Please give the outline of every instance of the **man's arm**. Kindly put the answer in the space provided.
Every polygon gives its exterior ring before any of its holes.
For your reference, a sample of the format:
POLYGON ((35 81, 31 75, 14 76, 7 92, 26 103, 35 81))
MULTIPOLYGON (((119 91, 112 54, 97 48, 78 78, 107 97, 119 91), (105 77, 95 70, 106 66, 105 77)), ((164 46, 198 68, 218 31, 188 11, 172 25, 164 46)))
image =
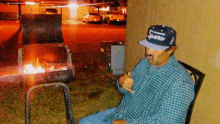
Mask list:
POLYGON ((126 121, 124 119, 120 119, 118 120, 114 120, 113 119, 112 124, 126 124, 126 121))

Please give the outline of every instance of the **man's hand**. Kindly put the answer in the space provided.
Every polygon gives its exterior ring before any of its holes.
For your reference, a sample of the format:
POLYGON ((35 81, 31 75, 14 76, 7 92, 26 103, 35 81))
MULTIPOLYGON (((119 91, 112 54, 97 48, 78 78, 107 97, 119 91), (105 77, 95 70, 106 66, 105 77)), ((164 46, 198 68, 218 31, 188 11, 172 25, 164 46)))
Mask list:
POLYGON ((119 81, 119 83, 122 87, 123 88, 128 91, 132 93, 133 93, 135 92, 131 89, 133 85, 133 82, 134 84, 133 78, 129 77, 131 76, 131 72, 129 70, 128 74, 123 74, 125 75, 120 76, 119 81))
POLYGON ((114 120, 113 119, 112 124, 126 124, 126 121, 124 119, 120 119, 118 120, 114 120))

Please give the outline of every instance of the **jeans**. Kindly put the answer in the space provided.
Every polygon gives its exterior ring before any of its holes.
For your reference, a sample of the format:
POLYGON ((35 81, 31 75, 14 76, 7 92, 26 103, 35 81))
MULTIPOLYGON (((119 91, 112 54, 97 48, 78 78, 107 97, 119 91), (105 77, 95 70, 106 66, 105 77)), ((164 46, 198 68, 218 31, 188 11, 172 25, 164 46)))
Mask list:
POLYGON ((114 112, 115 108, 110 108, 112 109, 103 110, 105 111, 100 112, 90 115, 87 116, 80 119, 78 124, 111 124, 112 122, 112 121, 105 123, 107 122, 103 122, 103 121, 107 115, 108 115, 114 112))

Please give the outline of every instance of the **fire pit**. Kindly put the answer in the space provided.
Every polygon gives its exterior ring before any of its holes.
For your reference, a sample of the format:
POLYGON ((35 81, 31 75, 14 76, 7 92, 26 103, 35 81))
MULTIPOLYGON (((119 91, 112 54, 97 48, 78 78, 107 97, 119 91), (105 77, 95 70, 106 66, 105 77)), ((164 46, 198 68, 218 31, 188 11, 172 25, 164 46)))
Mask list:
POLYGON ((57 82, 57 81, 67 83, 75 78, 75 69, 73 65, 72 64, 71 53, 69 47, 66 45, 56 43, 54 44, 39 44, 25 45, 21 48, 18 51, 18 59, 19 71, 19 75, 21 75, 22 84, 26 85, 31 86, 38 84, 46 83, 57 82))

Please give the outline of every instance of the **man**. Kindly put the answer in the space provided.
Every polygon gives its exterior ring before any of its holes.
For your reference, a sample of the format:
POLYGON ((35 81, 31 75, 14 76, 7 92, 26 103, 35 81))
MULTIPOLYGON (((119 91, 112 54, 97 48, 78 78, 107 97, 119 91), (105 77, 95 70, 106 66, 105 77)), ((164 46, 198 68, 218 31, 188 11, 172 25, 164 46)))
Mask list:
POLYGON ((170 27, 159 25, 153 25, 148 29, 148 33, 147 38, 139 42, 139 44, 145 46, 145 53, 146 57, 140 60, 132 72, 129 72, 120 77, 117 83, 119 91, 125 94, 124 95, 120 103, 117 107, 109 109, 105 111, 88 116, 80 120, 80 124, 123 124, 183 124, 187 113, 188 108, 191 102, 194 98, 194 84, 186 69, 180 64, 173 54, 176 48, 176 31, 170 27))

